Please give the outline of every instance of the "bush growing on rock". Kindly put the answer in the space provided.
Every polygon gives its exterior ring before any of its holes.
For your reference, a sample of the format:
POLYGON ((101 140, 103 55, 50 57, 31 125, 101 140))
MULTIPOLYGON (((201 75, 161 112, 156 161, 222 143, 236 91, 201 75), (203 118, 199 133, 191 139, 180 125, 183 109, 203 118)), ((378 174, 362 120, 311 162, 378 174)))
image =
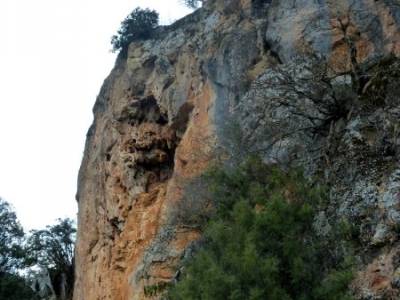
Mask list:
POLYGON ((195 9, 199 7, 204 1, 202 0, 183 0, 183 3, 190 8, 195 9))
POLYGON ((277 65, 272 67, 253 82, 251 89, 237 106, 233 119, 241 120, 240 125, 225 130, 226 140, 235 147, 227 149, 240 159, 246 153, 257 153, 272 162, 287 166, 301 164, 309 168, 317 167, 312 171, 323 172, 321 165, 330 165, 335 157, 340 155, 340 148, 345 146, 343 138, 348 130, 349 121, 369 115, 373 116, 378 110, 383 110, 385 118, 391 122, 369 122, 372 131, 382 137, 376 147, 366 146, 362 154, 382 160, 382 151, 386 157, 398 157, 399 153, 395 136, 397 131, 391 128, 387 129, 384 124, 389 124, 399 116, 395 108, 399 100, 399 59, 394 57, 382 57, 357 65, 357 74, 351 70, 340 72, 334 69, 322 58, 315 56, 301 56, 293 58, 292 62, 277 65))
POLYGON ((136 8, 121 23, 121 26, 116 35, 113 36, 111 41, 112 47, 113 52, 120 51, 125 51, 131 42, 138 40, 143 40, 151 37, 152 33, 159 23, 159 14, 155 10, 136 8))
POLYGON ((170 300, 186 299, 222 299, 315 300, 352 299, 348 287, 352 277, 351 263, 347 261, 346 243, 337 230, 332 230, 329 236, 322 237, 315 228, 314 222, 317 210, 325 201, 326 195, 323 188, 313 187, 296 171, 286 173, 274 167, 266 166, 259 158, 252 158, 233 170, 216 169, 210 173, 210 188, 216 210, 205 230, 205 246, 188 264, 176 286, 171 289, 168 296, 170 300))

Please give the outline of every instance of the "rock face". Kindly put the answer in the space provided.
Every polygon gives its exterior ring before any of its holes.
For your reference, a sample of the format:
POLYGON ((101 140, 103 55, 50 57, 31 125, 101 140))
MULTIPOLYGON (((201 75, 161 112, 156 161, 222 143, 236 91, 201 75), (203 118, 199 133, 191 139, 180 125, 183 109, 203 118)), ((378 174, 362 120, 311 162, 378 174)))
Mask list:
MULTIPOLYGON (((94 122, 88 133, 85 153, 79 176, 77 199, 79 203, 78 236, 76 251, 76 277, 74 300, 99 300, 158 299, 167 285, 178 277, 181 259, 189 255, 201 234, 197 229, 184 226, 172 218, 173 211, 188 192, 185 187, 203 172, 216 156, 219 148, 230 146, 226 136, 227 125, 233 118, 243 129, 252 147, 271 143, 271 136, 264 131, 274 119, 284 128, 298 125, 288 111, 282 111, 270 105, 270 96, 279 92, 276 86, 270 85, 261 98, 257 92, 257 79, 274 76, 277 67, 285 69, 293 68, 296 56, 314 53, 322 56, 338 71, 348 69, 354 54, 358 63, 367 62, 379 56, 390 54, 400 55, 400 3, 396 0, 328 1, 220 0, 207 2, 203 8, 168 27, 160 28, 155 39, 130 44, 127 57, 119 57, 110 75, 105 81, 94 107, 94 122)), ((340 140, 335 143, 335 151, 310 150, 310 145, 326 145, 332 135, 308 137, 298 135, 280 140, 279 149, 273 147, 264 153, 266 160, 286 160, 296 154, 294 160, 303 165, 310 175, 321 174, 331 183, 332 202, 321 222, 329 225, 329 216, 344 215, 360 227, 360 237, 369 255, 361 254, 359 277, 354 281, 354 289, 359 299, 397 299, 400 285, 400 248, 398 236, 400 221, 400 201, 399 130, 400 106, 398 98, 389 103, 369 110, 351 111, 346 118, 335 120, 330 129, 340 133, 340 140)))

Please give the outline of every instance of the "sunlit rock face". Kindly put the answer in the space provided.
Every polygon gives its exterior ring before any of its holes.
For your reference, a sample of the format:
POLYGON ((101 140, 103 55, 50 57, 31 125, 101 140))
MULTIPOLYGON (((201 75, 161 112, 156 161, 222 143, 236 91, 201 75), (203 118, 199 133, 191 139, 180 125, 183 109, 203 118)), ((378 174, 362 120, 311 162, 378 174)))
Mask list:
MULTIPOLYGON (((77 199, 79 204, 78 240, 76 250, 76 279, 74 300, 101 300, 159 299, 162 293, 149 293, 149 287, 158 287, 160 291, 168 283, 177 279, 182 258, 189 256, 201 235, 199 231, 174 221, 170 213, 184 197, 186 185, 203 173, 216 157, 218 149, 225 144, 224 129, 232 116, 243 127, 256 134, 258 125, 251 122, 256 115, 266 111, 265 100, 252 97, 253 81, 269 73, 272 65, 291 65, 293 57, 316 52, 325 57, 334 69, 343 70, 349 67, 350 51, 346 38, 351 37, 357 50, 357 58, 360 62, 391 53, 400 55, 400 6, 396 0, 330 1, 210 0, 200 9, 169 27, 160 29, 156 38, 131 44, 126 57, 119 57, 113 70, 104 83, 94 107, 94 122, 88 133, 85 152, 79 176, 77 199)), ((362 116, 353 115, 338 125, 343 131, 342 151, 329 157, 331 164, 325 168, 332 178, 332 201, 341 204, 332 206, 357 221, 362 228, 366 246, 374 246, 373 254, 364 257, 360 266, 360 278, 355 280, 354 289, 360 299, 391 299, 384 295, 397 295, 400 279, 398 238, 394 231, 399 222, 400 168, 396 151, 379 166, 369 162, 363 151, 379 146, 384 136, 395 146, 399 147, 397 119, 400 107, 397 102, 389 109, 384 107, 362 116), (377 125, 372 134, 370 128, 372 123, 377 125)), ((287 144, 287 153, 295 146, 305 157, 322 155, 316 152, 306 153, 306 140, 294 140, 287 144)), ((304 160, 305 168, 314 170, 320 162, 312 158, 304 160)), ((255 143, 268 143, 268 136, 259 135, 255 143)), ((324 143, 322 138, 314 143, 324 143)))

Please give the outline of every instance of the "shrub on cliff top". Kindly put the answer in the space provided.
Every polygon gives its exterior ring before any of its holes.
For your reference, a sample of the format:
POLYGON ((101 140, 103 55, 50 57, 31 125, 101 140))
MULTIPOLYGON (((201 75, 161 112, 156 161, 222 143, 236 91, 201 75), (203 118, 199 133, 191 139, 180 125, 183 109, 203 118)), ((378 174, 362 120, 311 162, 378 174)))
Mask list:
POLYGON ((182 0, 183 3, 190 8, 195 9, 196 9, 205 1, 201 0, 182 0))
POLYGON ((302 177, 300 172, 285 173, 276 168, 267 167, 260 159, 251 159, 232 171, 217 169, 210 174, 210 187, 215 201, 216 211, 205 231, 206 246, 189 263, 176 286, 172 288, 168 296, 170 300, 212 299, 309 300, 345 300, 352 299, 348 289, 352 276, 350 265, 345 258, 345 251, 334 251, 346 243, 334 229, 330 236, 321 237, 316 231, 313 225, 317 209, 325 203, 326 194, 324 189, 313 187, 302 177))
POLYGON ((120 50, 125 51, 130 43, 137 40, 143 40, 149 38, 159 23, 159 14, 155 10, 136 8, 121 23, 121 26, 116 35, 113 36, 111 41, 113 53, 120 50))

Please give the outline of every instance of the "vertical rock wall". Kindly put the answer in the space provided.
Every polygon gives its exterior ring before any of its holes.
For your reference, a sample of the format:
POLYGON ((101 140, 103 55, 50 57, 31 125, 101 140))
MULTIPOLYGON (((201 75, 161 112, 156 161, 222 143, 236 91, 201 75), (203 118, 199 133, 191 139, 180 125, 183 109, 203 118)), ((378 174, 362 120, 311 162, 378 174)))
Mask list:
MULTIPOLYGON (((311 50, 326 55, 335 63, 348 58, 343 39, 343 32, 337 29, 338 18, 347 23, 348 34, 355 34, 361 60, 391 52, 399 54, 400 48, 399 26, 400 14, 398 2, 387 0, 383 1, 363 0, 350 5, 348 1, 269 1, 232 0, 209 2, 201 9, 170 26, 159 30, 158 37, 151 40, 131 44, 126 58, 119 57, 113 70, 104 83, 94 107, 94 122, 88 133, 85 153, 80 172, 77 199, 79 203, 78 236, 76 251, 76 279, 74 300, 93 300, 108 299, 119 300, 157 298, 146 293, 150 287, 160 290, 175 277, 180 260, 190 249, 190 245, 200 237, 200 231, 171 222, 171 212, 184 195, 186 185, 202 173, 214 158, 214 150, 223 142, 221 134, 228 118, 239 104, 247 106, 249 114, 238 121, 246 125, 247 119, 252 117, 252 107, 263 104, 247 97, 252 81, 269 70, 272 65, 288 63, 294 55, 311 50)), ((346 186, 350 194, 355 187, 346 186)))

